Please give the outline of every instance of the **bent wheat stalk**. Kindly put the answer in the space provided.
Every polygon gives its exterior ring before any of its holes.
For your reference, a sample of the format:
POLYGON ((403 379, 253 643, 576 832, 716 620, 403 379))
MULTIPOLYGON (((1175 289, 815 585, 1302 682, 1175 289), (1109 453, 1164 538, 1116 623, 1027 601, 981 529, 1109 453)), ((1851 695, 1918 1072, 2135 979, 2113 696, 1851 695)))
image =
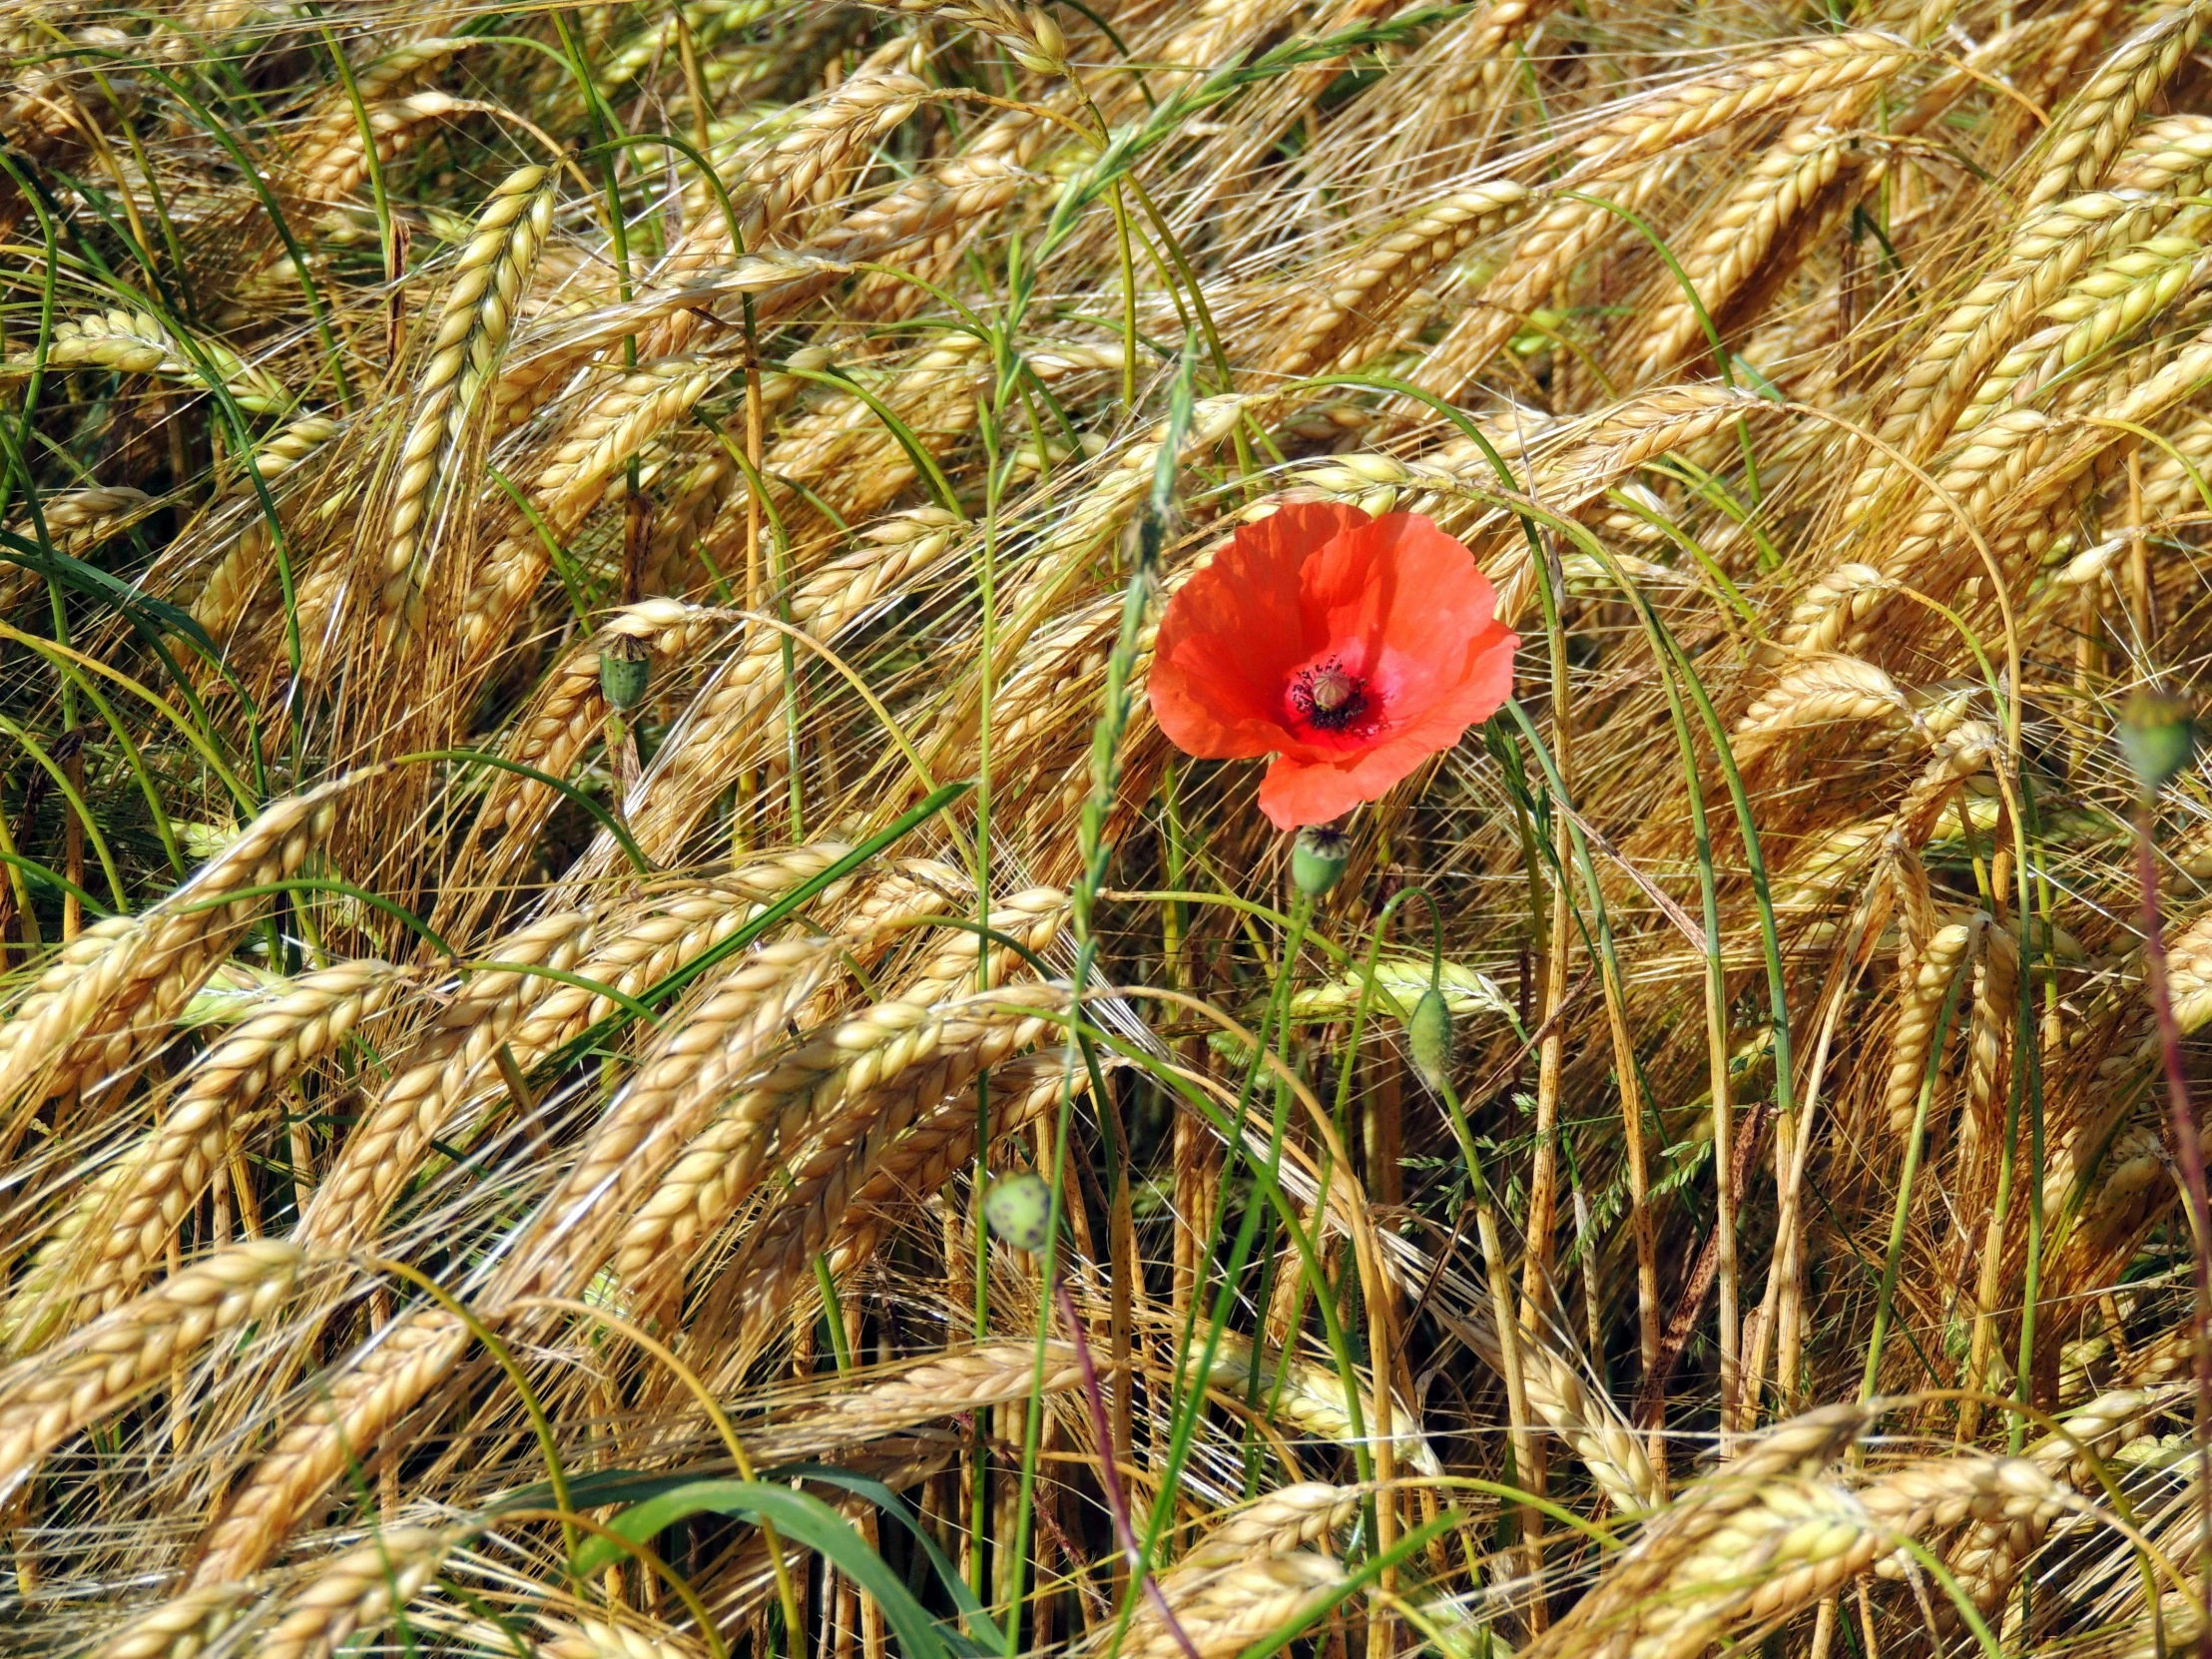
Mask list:
POLYGON ((74 1434, 124 1406, 147 1388, 160 1385, 217 1336, 267 1315, 289 1293, 304 1261, 301 1251, 288 1243, 264 1239, 200 1261, 55 1349, 0 1372, 0 1494, 15 1489, 43 1455, 74 1434))
POLYGON ((442 487, 472 443, 474 416, 496 374, 521 294, 552 224, 550 170, 532 165, 509 175, 493 194, 457 264, 417 389, 412 417, 398 452, 381 557, 380 626, 387 641, 395 641, 414 625, 419 611, 417 559, 430 520, 440 506, 442 487))
POLYGON ((266 894, 225 902, 229 892, 266 887, 291 876, 329 831, 341 797, 387 769, 369 767, 268 807, 222 854, 208 862, 161 904, 137 916, 109 918, 80 935, 13 1005, 0 1029, 0 1106, 34 1104, 92 1087, 124 1067, 158 1036, 268 901, 266 894))

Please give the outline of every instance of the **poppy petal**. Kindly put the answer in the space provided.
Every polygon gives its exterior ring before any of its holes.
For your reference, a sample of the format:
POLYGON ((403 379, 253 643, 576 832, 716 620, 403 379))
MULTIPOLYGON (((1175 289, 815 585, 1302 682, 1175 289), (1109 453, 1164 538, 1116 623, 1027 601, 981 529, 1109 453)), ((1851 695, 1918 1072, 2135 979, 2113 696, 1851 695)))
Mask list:
POLYGON ((1201 759, 1247 759, 1280 750, 1287 737, 1280 722, 1251 709, 1248 689, 1240 678, 1226 677, 1201 644, 1175 659, 1156 659, 1149 677, 1148 696, 1156 722, 1168 740, 1185 753, 1201 759))
POLYGON ((1259 794, 1264 813, 1283 830, 1325 822, 1377 799, 1489 715, 1510 695, 1517 638, 1495 620, 1495 594, 1465 547, 1420 515, 1394 514, 1374 521, 1352 508, 1299 503, 1244 529, 1210 564, 1190 577, 1164 618, 1151 683, 1151 700, 1163 731, 1185 751, 1208 759, 1276 754, 1259 794), (1326 720, 1312 704, 1318 676, 1331 672, 1365 700, 1326 720))
POLYGON ((1421 514, 1391 513, 1332 542, 1307 563, 1301 582, 1301 603, 1306 627, 1337 647, 1356 672, 1379 673, 1388 652, 1404 664, 1458 665, 1466 641, 1493 620, 1495 595, 1466 548, 1421 514))
POLYGON ((1428 656, 1432 647, 1440 655, 1495 617, 1495 592, 1467 549, 1423 514, 1393 513, 1374 521, 1365 536, 1382 563, 1394 574, 1382 623, 1391 641, 1400 650, 1428 656))
POLYGON ((1433 733, 1392 738, 1358 753, 1337 756, 1325 761, 1310 761, 1287 755, 1279 758, 1270 769, 1260 792, 1260 807, 1280 829, 1289 830, 1332 820, 1360 805, 1381 799, 1432 757, 1453 747, 1464 726, 1437 741, 1433 733))
POLYGON ((1425 684, 1405 687, 1395 705, 1387 741, 1422 743, 1431 753, 1454 746, 1468 727, 1490 717, 1511 696, 1518 637, 1493 620, 1455 649, 1455 660, 1425 673, 1425 684))
POLYGON ((1300 599, 1304 632, 1318 650, 1325 648, 1339 656, 1348 670, 1363 677, 1374 672, 1378 664, 1394 574, 1385 563, 1386 546, 1374 535, 1374 520, 1331 540, 1308 560, 1301 574, 1300 599))
POLYGON ((1281 749, 1290 739, 1282 724, 1282 687, 1291 670, 1308 655, 1299 600, 1299 572, 1312 550, 1369 520, 1359 509, 1330 503, 1295 503, 1254 524, 1241 526, 1231 542, 1185 580, 1162 620, 1147 692, 1161 730, 1180 750, 1204 759, 1249 758, 1281 749))
POLYGON ((1258 798, 1262 811, 1279 830, 1286 831, 1330 822, 1373 797, 1365 793, 1348 766, 1304 760, 1284 754, 1271 765, 1262 783, 1258 798))

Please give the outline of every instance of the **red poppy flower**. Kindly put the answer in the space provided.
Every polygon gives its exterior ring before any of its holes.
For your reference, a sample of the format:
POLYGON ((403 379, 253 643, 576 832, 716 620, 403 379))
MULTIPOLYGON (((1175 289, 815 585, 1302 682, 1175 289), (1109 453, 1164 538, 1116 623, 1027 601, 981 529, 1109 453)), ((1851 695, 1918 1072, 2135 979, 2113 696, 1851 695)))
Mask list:
POLYGON ((1373 519, 1358 508, 1333 504, 1294 504, 1237 531, 1232 544, 1190 577, 1168 606, 1159 634, 1148 693, 1160 729, 1184 752, 1205 760, 1277 756, 1260 789, 1261 810, 1282 830, 1327 822, 1382 795, 1498 708, 1510 694, 1517 638, 1494 619, 1494 592, 1466 548, 1422 516, 1399 512, 1373 519))

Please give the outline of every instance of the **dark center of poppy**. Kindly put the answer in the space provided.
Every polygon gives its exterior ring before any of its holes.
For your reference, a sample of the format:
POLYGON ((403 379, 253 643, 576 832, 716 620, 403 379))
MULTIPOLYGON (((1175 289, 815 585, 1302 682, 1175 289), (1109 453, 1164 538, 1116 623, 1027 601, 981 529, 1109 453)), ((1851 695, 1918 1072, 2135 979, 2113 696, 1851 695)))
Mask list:
POLYGON ((1303 669, 1294 677, 1288 696, 1293 710, 1318 730, 1331 732, 1342 731, 1357 723, 1368 711, 1369 699, 1365 680, 1351 674, 1334 657, 1319 665, 1303 669))

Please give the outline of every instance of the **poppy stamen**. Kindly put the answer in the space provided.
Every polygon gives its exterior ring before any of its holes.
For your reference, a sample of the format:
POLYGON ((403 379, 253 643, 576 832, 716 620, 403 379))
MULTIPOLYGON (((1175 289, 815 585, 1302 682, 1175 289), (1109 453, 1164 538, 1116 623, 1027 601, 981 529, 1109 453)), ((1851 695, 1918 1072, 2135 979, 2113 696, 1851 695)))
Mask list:
POLYGON ((1318 730, 1332 732, 1348 729, 1366 713, 1369 705, 1365 682, 1346 671, 1339 660, 1332 658, 1322 664, 1299 671, 1290 687, 1289 700, 1295 712, 1318 730))

